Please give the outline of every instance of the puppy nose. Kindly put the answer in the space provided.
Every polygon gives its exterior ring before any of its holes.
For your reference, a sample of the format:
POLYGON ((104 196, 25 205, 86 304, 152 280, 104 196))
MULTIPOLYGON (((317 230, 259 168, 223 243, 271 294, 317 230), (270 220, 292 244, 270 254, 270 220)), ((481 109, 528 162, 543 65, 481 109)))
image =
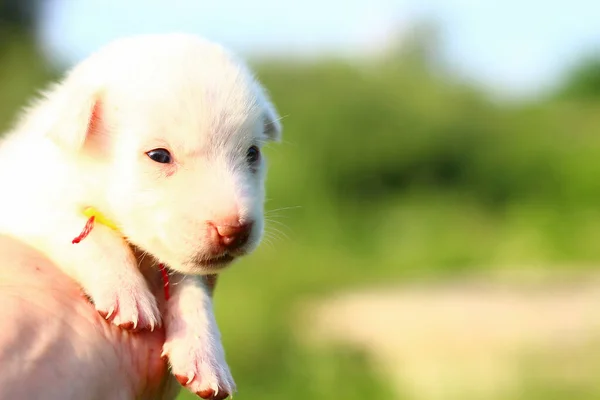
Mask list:
POLYGON ((252 222, 238 223, 231 224, 213 224, 219 244, 230 250, 234 250, 240 248, 248 241, 253 223, 252 222))

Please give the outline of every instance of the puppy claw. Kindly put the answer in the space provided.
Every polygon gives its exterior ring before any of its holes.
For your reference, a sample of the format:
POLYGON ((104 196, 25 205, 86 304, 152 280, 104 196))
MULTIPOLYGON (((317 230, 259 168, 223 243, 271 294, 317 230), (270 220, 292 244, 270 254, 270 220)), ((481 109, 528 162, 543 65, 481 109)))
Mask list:
POLYGON ((155 329, 159 329, 163 326, 161 317, 155 321, 153 320, 150 321, 150 331, 154 331, 155 329))
POLYGON ((195 375, 192 371, 189 375, 189 377, 186 383, 185 384, 186 386, 190 384, 194 379, 195 375))
POLYGON ((146 286, 144 281, 140 278, 140 282, 130 282, 129 286, 116 286, 111 287, 105 286, 90 288, 91 294, 98 311, 104 318, 123 329, 134 331, 148 329, 153 330, 161 323, 161 317, 156 300, 152 294, 146 286))
POLYGON ((201 344, 194 338, 193 340, 185 341, 186 346, 181 345, 184 343, 169 343, 165 348, 169 351, 163 350, 163 354, 168 354, 169 361, 177 379, 183 386, 193 393, 196 393, 200 398, 208 400, 222 400, 228 398, 235 390, 235 384, 228 367, 224 360, 224 355, 218 342, 201 344), (184 374, 176 375, 176 371, 188 371, 184 374), (207 349, 218 350, 214 353, 207 349))

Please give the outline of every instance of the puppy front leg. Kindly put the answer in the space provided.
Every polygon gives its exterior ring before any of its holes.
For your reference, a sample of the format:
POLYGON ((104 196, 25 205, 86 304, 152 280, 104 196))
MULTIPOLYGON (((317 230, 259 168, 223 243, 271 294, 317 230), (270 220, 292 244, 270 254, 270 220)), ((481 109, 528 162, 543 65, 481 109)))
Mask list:
POLYGON ((225 360, 225 353, 221 343, 220 334, 214 315, 211 294, 211 289, 202 276, 179 276, 181 280, 177 282, 177 277, 173 281, 171 298, 167 302, 165 320, 166 338, 163 353, 169 359, 172 371, 181 384, 204 399, 225 399, 235 391, 235 384, 225 360))
POLYGON ((91 299, 99 313, 115 324, 127 329, 152 329, 160 325, 161 321, 156 299, 150 290, 143 276, 137 266, 137 260, 128 245, 122 237, 107 227, 97 224, 85 239, 75 245, 71 241, 84 227, 86 220, 82 218, 76 218, 71 221, 62 220, 60 233, 44 244, 48 253, 66 273, 76 280, 91 299))

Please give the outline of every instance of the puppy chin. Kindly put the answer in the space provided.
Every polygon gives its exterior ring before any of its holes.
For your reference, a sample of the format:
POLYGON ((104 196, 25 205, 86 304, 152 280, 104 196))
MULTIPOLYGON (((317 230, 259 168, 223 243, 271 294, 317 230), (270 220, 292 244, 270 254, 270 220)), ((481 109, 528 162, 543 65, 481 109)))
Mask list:
POLYGON ((227 268, 238 259, 252 252, 257 247, 257 243, 253 242, 250 242, 242 248, 226 252, 219 255, 214 255, 203 253, 196 254, 181 265, 175 266, 177 265, 170 266, 172 269, 182 273, 199 275, 212 274, 218 273, 227 268))
POLYGON ((206 258, 198 256, 194 257, 189 261, 183 264, 180 269, 176 267, 172 269, 178 270, 183 273, 198 275, 213 274, 220 272, 230 266, 236 258, 235 256, 229 254, 225 254, 220 256, 211 258, 206 258))

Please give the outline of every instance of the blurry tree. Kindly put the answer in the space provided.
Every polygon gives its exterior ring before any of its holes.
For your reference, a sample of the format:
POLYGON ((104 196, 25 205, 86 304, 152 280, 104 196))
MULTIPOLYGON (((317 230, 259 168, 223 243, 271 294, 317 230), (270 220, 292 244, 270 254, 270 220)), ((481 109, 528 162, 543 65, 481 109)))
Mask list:
MULTIPOLYGON (((342 60, 331 59, 308 65, 268 62, 259 66, 259 71, 285 118, 286 138, 294 144, 294 149, 311 149, 310 155, 298 154, 285 161, 293 165, 296 181, 318 187, 333 200, 340 210, 345 205, 361 211, 367 201, 372 209, 381 209, 392 200, 416 192, 464 194, 497 211, 524 202, 554 202, 558 204, 600 204, 600 188, 591 177, 600 175, 600 166, 595 161, 600 150, 600 139, 590 133, 597 129, 599 121, 594 112, 581 107, 575 109, 552 103, 508 104, 501 105, 492 101, 479 89, 451 73, 440 59, 439 36, 432 26, 422 25, 394 43, 382 57, 352 63, 342 60)), ((600 92, 600 62, 589 72, 576 73, 565 86, 600 92)), ((274 196, 293 203, 303 196, 305 186, 301 184, 296 191, 284 185, 274 196)))
POLYGON ((386 57, 388 61, 396 60, 400 61, 404 64, 410 63, 414 64, 413 67, 427 69, 441 66, 442 63, 440 59, 442 46, 442 36, 440 32, 439 27, 435 22, 426 20, 420 20, 412 25, 409 29, 405 30, 397 36, 388 50, 386 57))
POLYGON ((39 8, 42 0, 0 0, 0 132, 4 131, 11 123, 17 110, 33 95, 34 91, 54 76, 44 59, 36 41, 35 32, 39 8))
POLYGON ((564 98, 585 100, 600 99, 600 55, 597 54, 586 58, 575 67, 568 75, 563 85, 559 91, 559 97, 564 98))
POLYGON ((0 27, 4 28, 8 26, 15 28, 26 30, 30 30, 34 27, 36 11, 41 0, 0 0, 0 27))

